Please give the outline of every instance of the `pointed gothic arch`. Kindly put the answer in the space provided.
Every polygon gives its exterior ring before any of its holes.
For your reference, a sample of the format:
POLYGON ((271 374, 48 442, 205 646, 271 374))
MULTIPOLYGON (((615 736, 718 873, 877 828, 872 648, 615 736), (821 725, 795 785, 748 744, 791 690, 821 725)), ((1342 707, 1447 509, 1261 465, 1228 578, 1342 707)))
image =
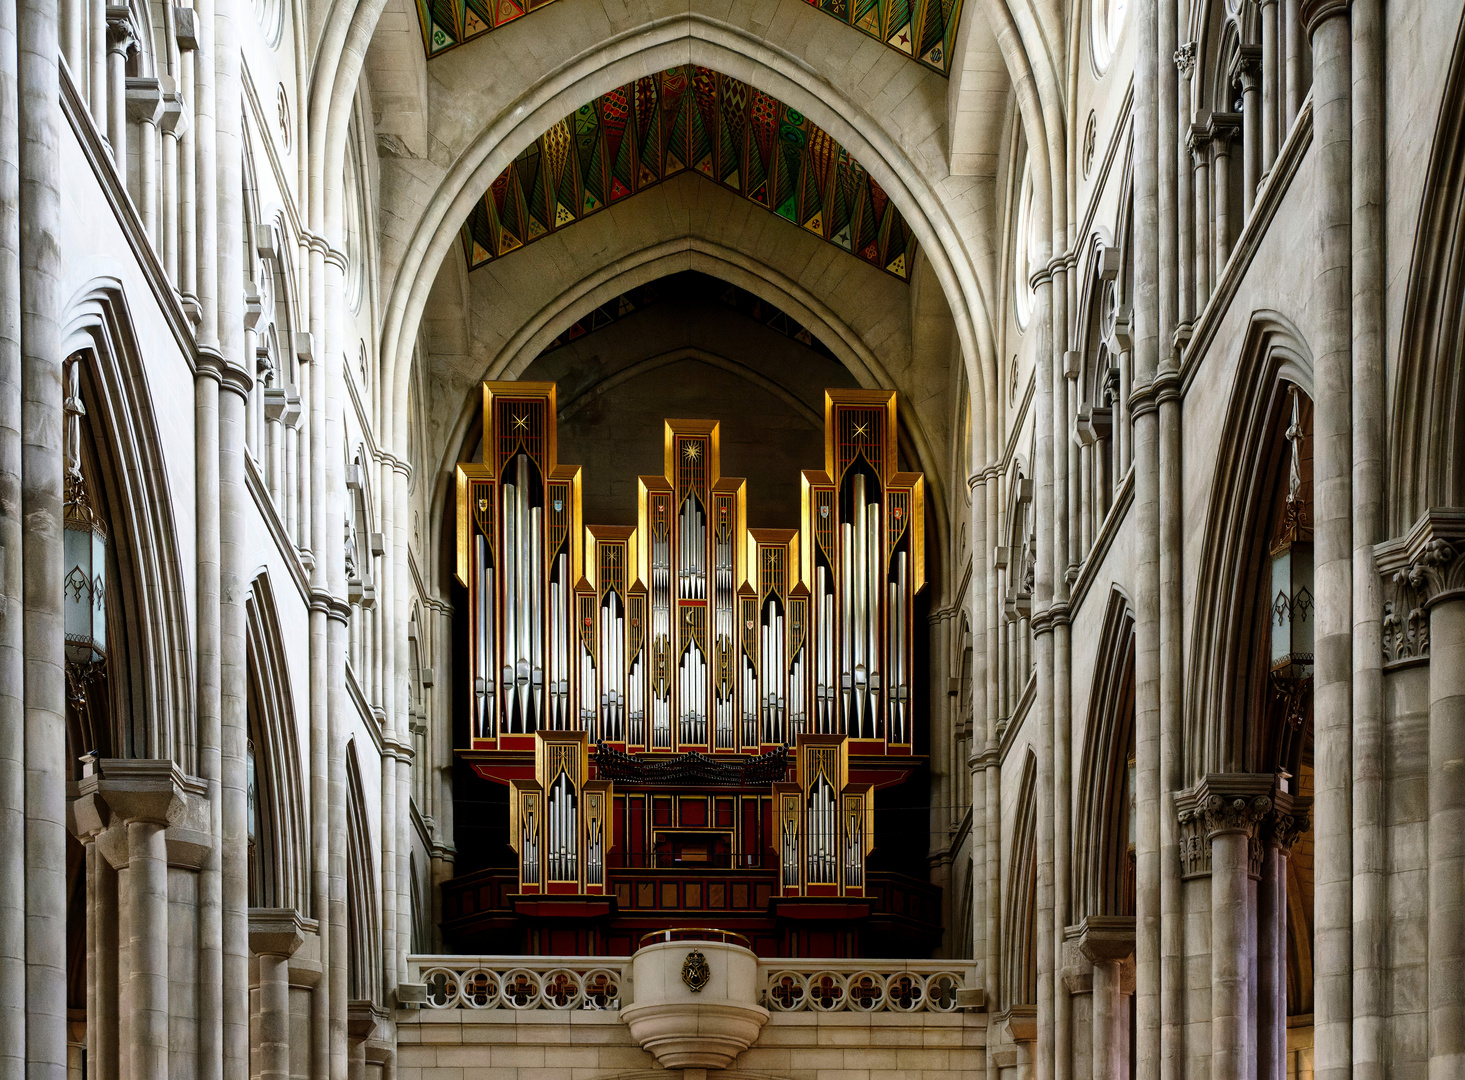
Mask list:
POLYGON ((382 998, 382 959, 373 839, 370 830, 355 739, 346 745, 347 803, 347 854, 346 893, 348 987, 348 1000, 368 1000, 379 1004, 382 998))
POLYGON ((90 732, 99 745, 74 746, 68 768, 77 769, 76 755, 95 748, 101 756, 171 759, 185 774, 197 774, 193 669, 188 610, 168 464, 149 387, 147 367, 120 282, 110 278, 93 280, 75 295, 61 321, 64 353, 79 357, 78 381, 83 415, 84 453, 92 454, 92 492, 100 498, 109 529, 109 640, 114 653, 108 661, 110 716, 90 732))
POLYGON ((1245 338, 1217 452, 1195 599, 1196 617, 1189 654, 1185 743, 1185 783, 1192 783, 1209 772, 1269 770, 1256 747, 1260 698, 1265 686, 1265 619, 1262 591, 1252 588, 1265 556, 1271 490, 1285 450, 1286 414, 1290 408, 1289 387, 1295 386, 1311 399, 1312 357, 1300 333, 1284 316, 1272 311, 1254 312, 1245 338))
POLYGON ((1036 792, 1037 762, 1035 754, 1030 746, 1025 755, 1016 806, 1015 823, 1010 853, 1003 927, 1003 1002, 1006 1008, 1021 1005, 1036 1005, 1038 1001, 1037 912, 1036 792))
POLYGON ((1111 592, 1102 624, 1079 773, 1078 814, 1069 906, 1075 923, 1090 915, 1135 915, 1135 877, 1129 849, 1131 827, 1129 770, 1134 750, 1135 692, 1135 660, 1134 613, 1128 600, 1117 588, 1111 592))
POLYGON ((303 915, 311 912, 309 832, 305 808, 307 787, 296 727, 296 709, 274 591, 267 573, 261 573, 253 580, 246 602, 247 707, 249 740, 250 866, 250 902, 253 907, 292 908, 303 915))
POLYGON ((1429 507, 1465 506, 1465 345, 1458 331, 1465 312, 1465 139, 1465 38, 1458 39, 1450 63, 1425 180, 1404 309, 1388 449, 1389 516, 1384 535, 1403 535, 1429 507))

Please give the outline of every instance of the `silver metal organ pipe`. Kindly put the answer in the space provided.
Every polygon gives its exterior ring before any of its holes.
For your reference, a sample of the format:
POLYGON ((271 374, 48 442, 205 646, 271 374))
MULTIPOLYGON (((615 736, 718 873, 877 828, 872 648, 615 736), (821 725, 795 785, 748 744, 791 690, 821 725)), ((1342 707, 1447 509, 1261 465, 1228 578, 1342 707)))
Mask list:
POLYGON ((540 506, 530 510, 531 533, 528 571, 529 589, 529 627, 528 648, 531 676, 531 715, 537 719, 542 715, 544 680, 543 590, 545 570, 543 548, 544 539, 543 510, 540 506))
POLYGON ((866 657, 869 664, 869 704, 865 713, 870 719, 870 738, 879 740, 881 727, 879 707, 880 693, 880 591, 880 564, 883 560, 880 556, 883 546, 880 542, 880 503, 866 503, 866 528, 871 535, 866 544, 866 594, 870 606, 864 617, 864 632, 866 636, 866 657))
POLYGON ((527 510, 527 489, 525 461, 522 456, 516 459, 515 468, 516 477, 514 507, 516 539, 513 555, 516 570, 515 635, 514 648, 516 695, 522 731, 533 731, 529 710, 528 611, 528 563, 529 525, 527 510))
POLYGON ((866 692, 868 683, 869 661, 866 651, 868 643, 868 576, 866 570, 869 560, 867 518, 867 505, 865 501, 865 476, 857 473, 854 479, 854 520, 852 524, 855 557, 851 569, 853 592, 853 639, 854 653, 852 657, 854 709, 854 721, 850 734, 863 737, 866 724, 866 692))
POLYGON ((503 665, 501 687, 504 691, 505 731, 509 733, 521 733, 520 716, 515 710, 516 693, 517 603, 518 576, 516 572, 518 546, 515 485, 506 482, 502 488, 503 532, 502 561, 504 568, 503 649, 503 665))
POLYGON ((853 580, 852 569, 854 557, 852 523, 841 523, 841 542, 839 568, 840 576, 839 602, 840 610, 840 651, 839 655, 840 685, 843 709, 842 717, 847 733, 853 734, 855 730, 853 674, 852 666, 853 656, 853 580))

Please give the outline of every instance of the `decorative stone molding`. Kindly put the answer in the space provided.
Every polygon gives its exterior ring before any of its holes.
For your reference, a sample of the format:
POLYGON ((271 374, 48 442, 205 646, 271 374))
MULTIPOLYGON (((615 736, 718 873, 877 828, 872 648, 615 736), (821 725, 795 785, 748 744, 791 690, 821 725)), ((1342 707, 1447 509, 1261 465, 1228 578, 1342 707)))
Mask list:
POLYGON ((1465 598, 1465 510, 1454 508, 1436 508, 1426 511, 1406 535, 1380 544, 1374 550, 1376 565, 1383 579, 1385 597, 1382 614, 1382 643, 1385 663, 1400 664, 1429 657, 1429 609, 1438 602, 1465 598))
POLYGON ((1324 21, 1336 16, 1346 16, 1351 6, 1351 0, 1302 0, 1300 14, 1302 23, 1307 34, 1311 36, 1324 21))
MULTIPOLYGON (((1207 876, 1211 870, 1211 841, 1222 833, 1244 833, 1255 842, 1259 825, 1273 809, 1277 778, 1271 774, 1225 773, 1208 775, 1193 788, 1177 793, 1175 802, 1180 834, 1179 852, 1183 879, 1207 876)), ((1253 863, 1259 858, 1259 851, 1253 853, 1253 863)))

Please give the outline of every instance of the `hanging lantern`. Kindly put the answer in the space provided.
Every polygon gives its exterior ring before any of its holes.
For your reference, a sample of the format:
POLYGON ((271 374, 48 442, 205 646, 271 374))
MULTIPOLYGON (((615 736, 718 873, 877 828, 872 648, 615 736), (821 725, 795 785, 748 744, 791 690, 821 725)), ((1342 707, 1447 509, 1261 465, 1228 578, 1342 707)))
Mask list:
POLYGON ((1280 675, 1292 677, 1311 675, 1314 657, 1314 627, 1315 603, 1312 591, 1313 579, 1313 546, 1306 542, 1292 542, 1273 551, 1271 559, 1271 669, 1280 675))
POLYGON ((1271 587, 1270 592, 1270 666, 1274 687, 1284 703, 1287 722, 1296 728, 1304 721, 1313 675, 1316 602, 1313 591, 1314 563, 1310 518, 1303 494, 1301 445, 1304 438, 1298 390, 1291 390, 1293 418, 1286 435, 1291 445, 1288 494, 1284 504, 1280 535, 1270 550, 1271 587))
POLYGON ((65 404, 67 419, 67 467, 64 496, 64 536, 65 570, 63 599, 66 659, 74 682, 86 680, 106 659, 106 526, 91 500, 81 468, 80 451, 81 418, 85 412, 77 387, 78 365, 74 357, 67 365, 68 393, 65 404))

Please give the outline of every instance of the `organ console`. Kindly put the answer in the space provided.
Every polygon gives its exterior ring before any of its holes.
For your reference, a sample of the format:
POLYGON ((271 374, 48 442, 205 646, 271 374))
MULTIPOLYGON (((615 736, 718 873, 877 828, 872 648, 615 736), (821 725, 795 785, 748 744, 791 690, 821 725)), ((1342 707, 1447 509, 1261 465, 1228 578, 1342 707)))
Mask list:
POLYGON ((519 861, 519 897, 618 896, 617 871, 704 860, 775 873, 777 897, 863 897, 866 859, 874 843, 875 789, 904 780, 915 766, 913 601, 924 585, 923 478, 897 469, 895 393, 863 390, 826 391, 824 468, 803 472, 799 529, 750 529, 746 525, 744 480, 721 475, 720 424, 703 420, 666 420, 663 474, 639 478, 635 527, 602 527, 581 521, 581 470, 557 461, 554 384, 494 381, 483 385, 483 460, 458 467, 457 575, 469 595, 468 745, 458 751, 480 775, 510 786, 510 841, 519 861))

